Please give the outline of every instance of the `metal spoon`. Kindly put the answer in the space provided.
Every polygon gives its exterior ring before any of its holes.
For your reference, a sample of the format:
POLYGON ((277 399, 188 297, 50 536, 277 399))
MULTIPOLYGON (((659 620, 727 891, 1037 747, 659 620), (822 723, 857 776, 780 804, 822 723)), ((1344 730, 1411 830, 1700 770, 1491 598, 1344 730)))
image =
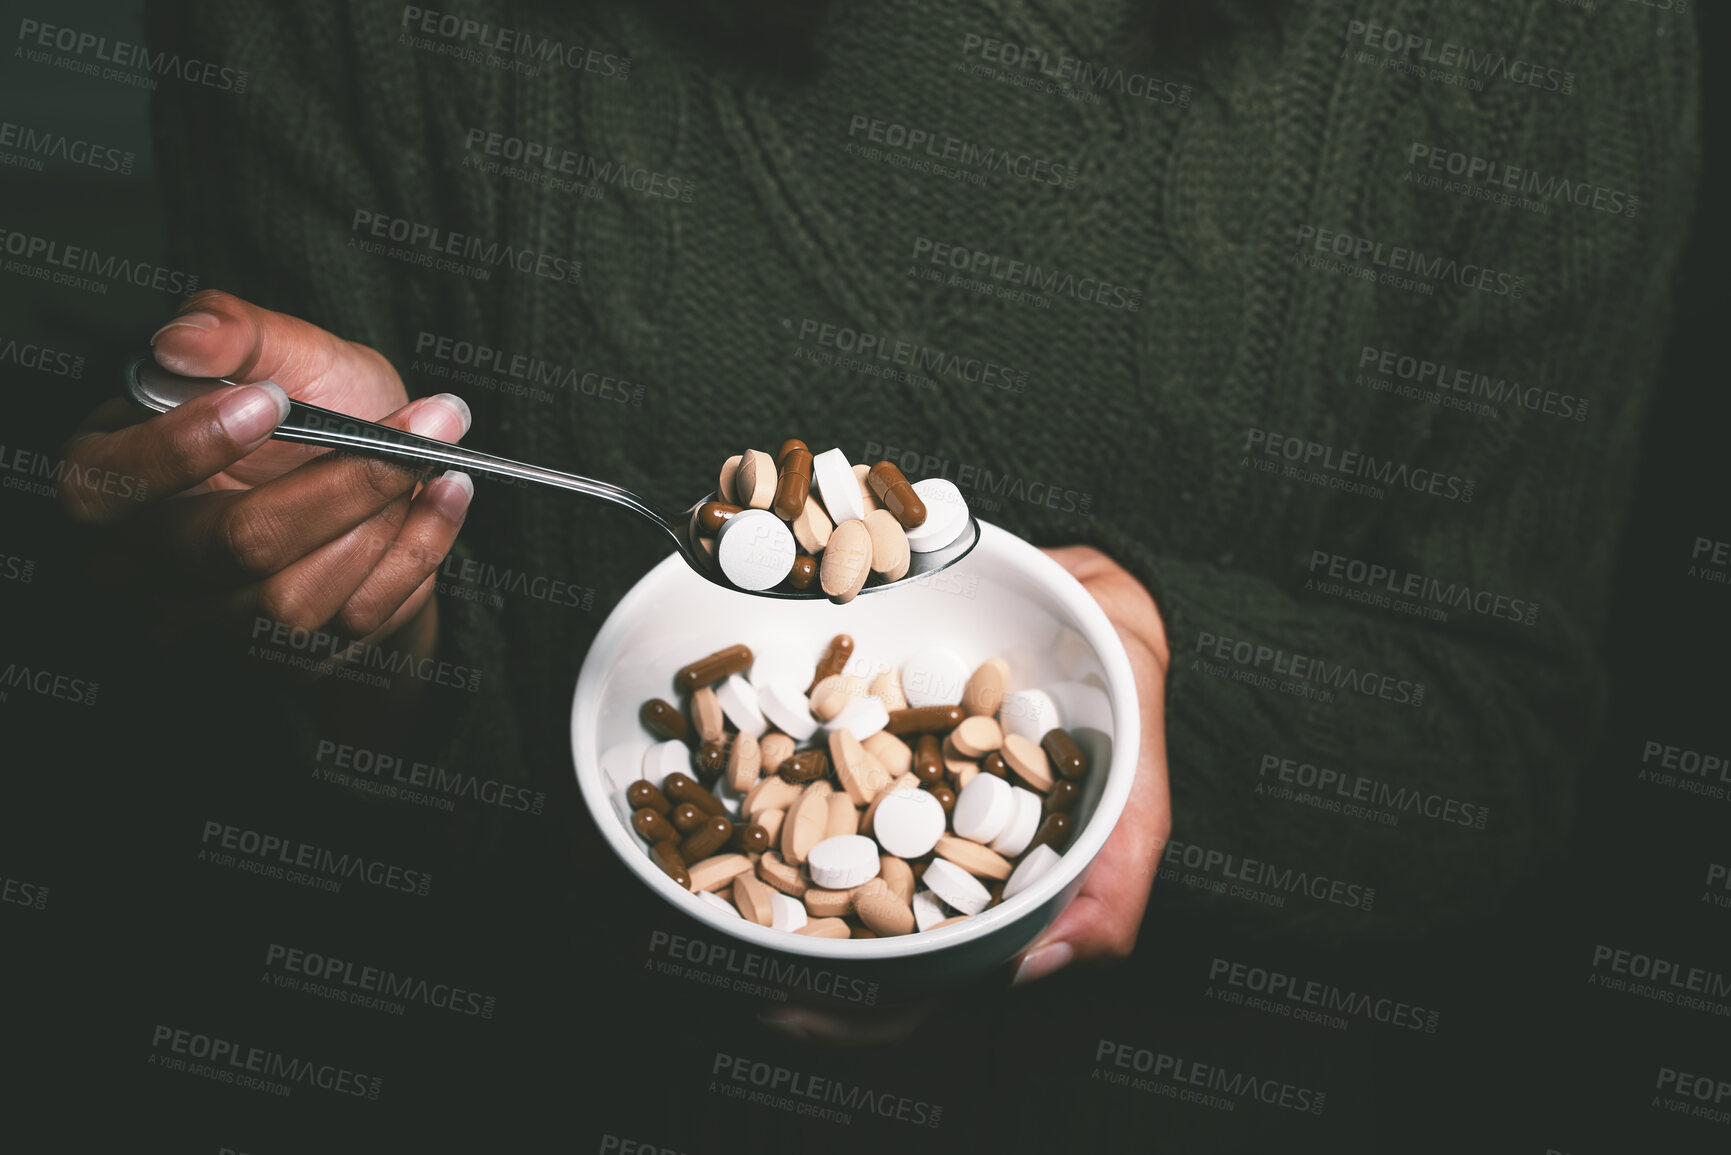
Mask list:
MULTIPOLYGON (((275 439, 366 453, 404 462, 445 466, 470 472, 473 476, 517 483, 535 483, 575 492, 624 507, 656 525, 672 538, 677 550, 694 571, 711 582, 737 592, 788 600, 816 600, 826 597, 816 583, 806 592, 782 587, 761 591, 743 591, 729 582, 690 533, 696 508, 718 497, 713 492, 673 516, 659 513, 634 493, 605 482, 535 466, 411 434, 291 399, 289 414, 272 435, 275 439)), ((161 368, 147 352, 129 362, 125 372, 127 395, 155 412, 164 412, 211 391, 240 383, 230 380, 187 377, 161 368)), ((897 581, 884 582, 874 577, 860 592, 864 595, 918 582, 954 564, 972 550, 981 537, 978 522, 971 515, 967 526, 955 542, 937 551, 911 554, 909 572, 897 581)))

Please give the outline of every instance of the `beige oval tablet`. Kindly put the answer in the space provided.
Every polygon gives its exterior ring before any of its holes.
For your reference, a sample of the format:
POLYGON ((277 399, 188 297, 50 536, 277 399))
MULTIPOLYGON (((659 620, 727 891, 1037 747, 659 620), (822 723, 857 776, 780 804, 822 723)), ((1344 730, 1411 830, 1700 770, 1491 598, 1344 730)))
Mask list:
POLYGON ((761 772, 765 774, 775 774, 779 769, 782 762, 794 752, 796 744, 792 737, 779 731, 769 731, 758 742, 761 772))
POLYGON ((830 536, 821 560, 820 583, 824 593, 839 604, 851 601, 861 590, 870 570, 872 558, 871 536, 863 521, 849 520, 838 525, 830 536))
POLYGON ((773 459, 768 453, 757 450, 748 450, 744 455, 735 478, 736 493, 742 499, 736 503, 751 509, 769 509, 773 501, 777 480, 777 473, 773 459))
POLYGON ((872 800, 872 792, 867 785, 865 754, 861 745, 847 729, 831 731, 829 739, 830 762, 838 781, 853 805, 865 806, 872 800))
POLYGON ((890 670, 876 675, 870 686, 869 695, 880 699, 888 711, 907 709, 909 705, 900 685, 899 670, 890 670))
POLYGON ((834 528, 833 523, 819 501, 808 500, 801 512, 788 524, 801 551, 814 556, 823 551, 834 528))
POLYGON ((828 799, 828 814, 825 832, 826 838, 858 834, 860 812, 847 793, 832 793, 828 799))
POLYGON ((870 466, 862 463, 853 465, 852 469, 859 483, 863 507, 868 514, 873 511, 882 508, 881 504, 871 490, 869 483, 870 466))
POLYGON ((948 735, 947 740, 957 754, 966 760, 976 760, 993 751, 1000 749, 1003 744, 1004 736, 999 723, 989 715, 977 714, 968 717, 948 735))
POLYGON ((970 715, 995 715, 1001 704, 1006 691, 1010 672, 1008 663, 1003 658, 993 657, 976 669, 964 687, 962 705, 965 712, 970 715))
POLYGON ((936 854, 975 876, 1002 880, 1008 878, 1013 868, 1010 860, 980 844, 948 833, 940 836, 934 848, 936 854))
POLYGON ((880 870, 878 876, 899 899, 910 904, 916 889, 916 881, 910 865, 903 859, 890 855, 880 855, 880 870))
POLYGON ((828 820, 828 798, 834 792, 826 780, 819 780, 811 783, 796 802, 789 808, 781 834, 781 855, 784 861, 795 866, 803 864, 812 847, 824 839, 828 820))
POLYGON ((813 686, 809 699, 811 714, 821 721, 828 722, 843 710, 851 700, 849 679, 839 674, 826 676, 813 686))
POLYGON ((775 852, 765 852, 756 864, 756 873, 758 878, 780 892, 796 898, 802 898, 809 888, 809 883, 800 869, 785 862, 775 852))
POLYGON ((1041 747, 1018 734, 1010 734, 1005 736, 1001 750, 1005 761, 1011 770, 1031 788, 1042 793, 1050 792, 1054 780, 1049 758, 1041 747))
POLYGON ((690 882, 689 887, 693 892, 716 889, 733 881, 739 876, 753 869, 753 864, 747 855, 729 853, 707 858, 689 867, 690 882))
POLYGON ((768 810, 786 810, 803 792, 802 786, 776 775, 761 779, 747 794, 741 804, 741 815, 747 817, 754 817, 758 812, 768 810))
POLYGON ((874 879, 853 891, 853 908, 855 913, 868 928, 880 936, 897 936, 911 933, 916 926, 910 903, 905 902, 881 879, 874 879))
POLYGON ((976 775, 982 772, 978 763, 956 759, 945 758, 945 766, 951 782, 958 795, 976 775))
POLYGON ((809 921, 794 934, 835 939, 846 939, 851 937, 852 928, 841 917, 823 918, 809 921))
POLYGON ((814 918, 841 918, 852 911, 852 890, 831 890, 813 886, 806 891, 803 900, 809 915, 814 918))
POLYGON ((728 783, 733 790, 742 794, 749 792, 758 781, 761 767, 760 744, 757 738, 749 732, 743 731, 736 735, 728 753, 728 783))
POLYGON ((970 916, 964 915, 954 915, 932 925, 928 930, 935 930, 943 927, 962 922, 967 921, 970 916))
POLYGON ((865 753, 875 759, 893 779, 911 771, 913 760, 913 751, 903 740, 885 730, 880 730, 861 742, 861 746, 865 753))
POLYGON ((763 827, 767 833, 770 846, 779 845, 779 838, 782 826, 785 819, 785 810, 778 809, 757 812, 751 816, 750 821, 763 827))
POLYGON ((872 553, 871 570, 887 581, 895 581, 906 575, 909 568, 911 556, 905 530, 895 516, 885 509, 877 509, 867 514, 864 522, 871 540, 872 553))
POLYGON ((771 888, 758 878, 748 874, 742 874, 734 879, 732 886, 734 904, 746 920, 762 926, 771 926, 773 915, 770 898, 771 888))
POLYGON ((738 471, 743 461, 743 455, 737 454, 728 458, 724 463, 720 472, 717 493, 720 501, 730 504, 738 504, 735 487, 735 482, 738 471))
POLYGON ((690 707, 690 714, 695 729, 703 742, 719 741, 725 736, 724 713, 714 689, 705 685, 693 692, 690 707))

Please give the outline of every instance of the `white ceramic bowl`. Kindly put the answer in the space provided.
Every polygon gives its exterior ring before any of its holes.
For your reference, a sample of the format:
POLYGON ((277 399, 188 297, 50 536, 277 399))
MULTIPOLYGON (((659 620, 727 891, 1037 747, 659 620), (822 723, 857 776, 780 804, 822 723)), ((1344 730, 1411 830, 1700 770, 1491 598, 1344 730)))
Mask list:
POLYGON ((1093 598, 1061 566, 1021 539, 983 521, 981 542, 963 561, 919 584, 859 598, 849 605, 755 598, 700 579, 677 555, 668 557, 632 588, 608 617, 586 657, 576 686, 571 731, 578 784, 600 831, 645 886, 692 921, 691 934, 738 940, 765 954, 823 967, 878 985, 881 1003, 914 997, 991 971, 1035 940, 1079 890, 1084 876, 1121 813, 1131 788, 1140 740, 1137 698, 1129 663, 1117 634, 1093 598), (639 706, 651 696, 679 703, 672 679, 677 668, 736 642, 750 645, 756 659, 814 663, 832 636, 845 631, 857 642, 849 672, 870 676, 929 644, 953 647, 970 669, 994 655, 1006 658, 1012 670, 1009 689, 1044 688, 1058 698, 1063 724, 1089 757, 1090 770, 1071 816, 1077 821, 1059 864, 1015 898, 941 930, 890 938, 833 940, 771 930, 711 907, 675 883, 649 859, 646 845, 632 829, 624 791, 640 774, 641 754, 654 741, 639 722, 639 706))

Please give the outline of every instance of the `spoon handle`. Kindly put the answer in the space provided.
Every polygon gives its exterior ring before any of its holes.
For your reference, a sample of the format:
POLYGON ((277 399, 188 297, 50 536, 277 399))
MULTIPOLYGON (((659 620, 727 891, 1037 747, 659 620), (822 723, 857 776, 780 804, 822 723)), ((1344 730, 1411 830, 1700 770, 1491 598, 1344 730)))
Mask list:
MULTIPOLYGON (((288 415, 271 436, 275 439, 366 453, 415 464, 441 465, 513 482, 540 484, 578 493, 625 507, 673 532, 671 522, 636 495, 618 486, 583 476, 553 470, 419 436, 291 399, 288 415)), ((206 393, 238 383, 229 380, 186 377, 161 368, 148 353, 129 362, 126 373, 128 393, 135 401, 157 412, 164 412, 206 393)))

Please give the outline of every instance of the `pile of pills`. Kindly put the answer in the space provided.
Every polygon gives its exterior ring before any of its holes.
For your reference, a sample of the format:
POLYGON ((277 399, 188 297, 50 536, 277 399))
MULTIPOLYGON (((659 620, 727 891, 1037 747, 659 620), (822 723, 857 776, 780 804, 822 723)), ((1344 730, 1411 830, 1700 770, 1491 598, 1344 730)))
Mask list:
POLYGON ((1009 690, 1009 663, 994 657, 971 671, 957 654, 940 647, 922 649, 870 681, 846 674, 854 639, 840 634, 828 644, 807 685, 790 655, 758 660, 744 644, 718 651, 679 670, 674 681, 687 700, 684 710, 661 698, 643 702, 639 719, 659 741, 644 753, 641 777, 625 791, 633 829, 649 844, 651 860, 701 901, 762 926, 804 935, 838 938, 886 937, 934 929, 971 917, 1029 887, 1060 861, 1089 761, 1060 722, 1057 702, 1042 690, 1009 690))
POLYGON ((783 585, 804 592, 816 584, 833 602, 849 602, 869 581, 891 583, 907 575, 913 553, 933 552, 953 544, 967 528, 971 517, 959 489, 947 479, 931 478, 911 484, 892 461, 852 466, 839 448, 813 455, 803 441, 789 438, 775 456, 756 449, 729 458, 721 470, 716 501, 705 502, 693 512, 690 532, 733 586, 759 592, 783 585))

